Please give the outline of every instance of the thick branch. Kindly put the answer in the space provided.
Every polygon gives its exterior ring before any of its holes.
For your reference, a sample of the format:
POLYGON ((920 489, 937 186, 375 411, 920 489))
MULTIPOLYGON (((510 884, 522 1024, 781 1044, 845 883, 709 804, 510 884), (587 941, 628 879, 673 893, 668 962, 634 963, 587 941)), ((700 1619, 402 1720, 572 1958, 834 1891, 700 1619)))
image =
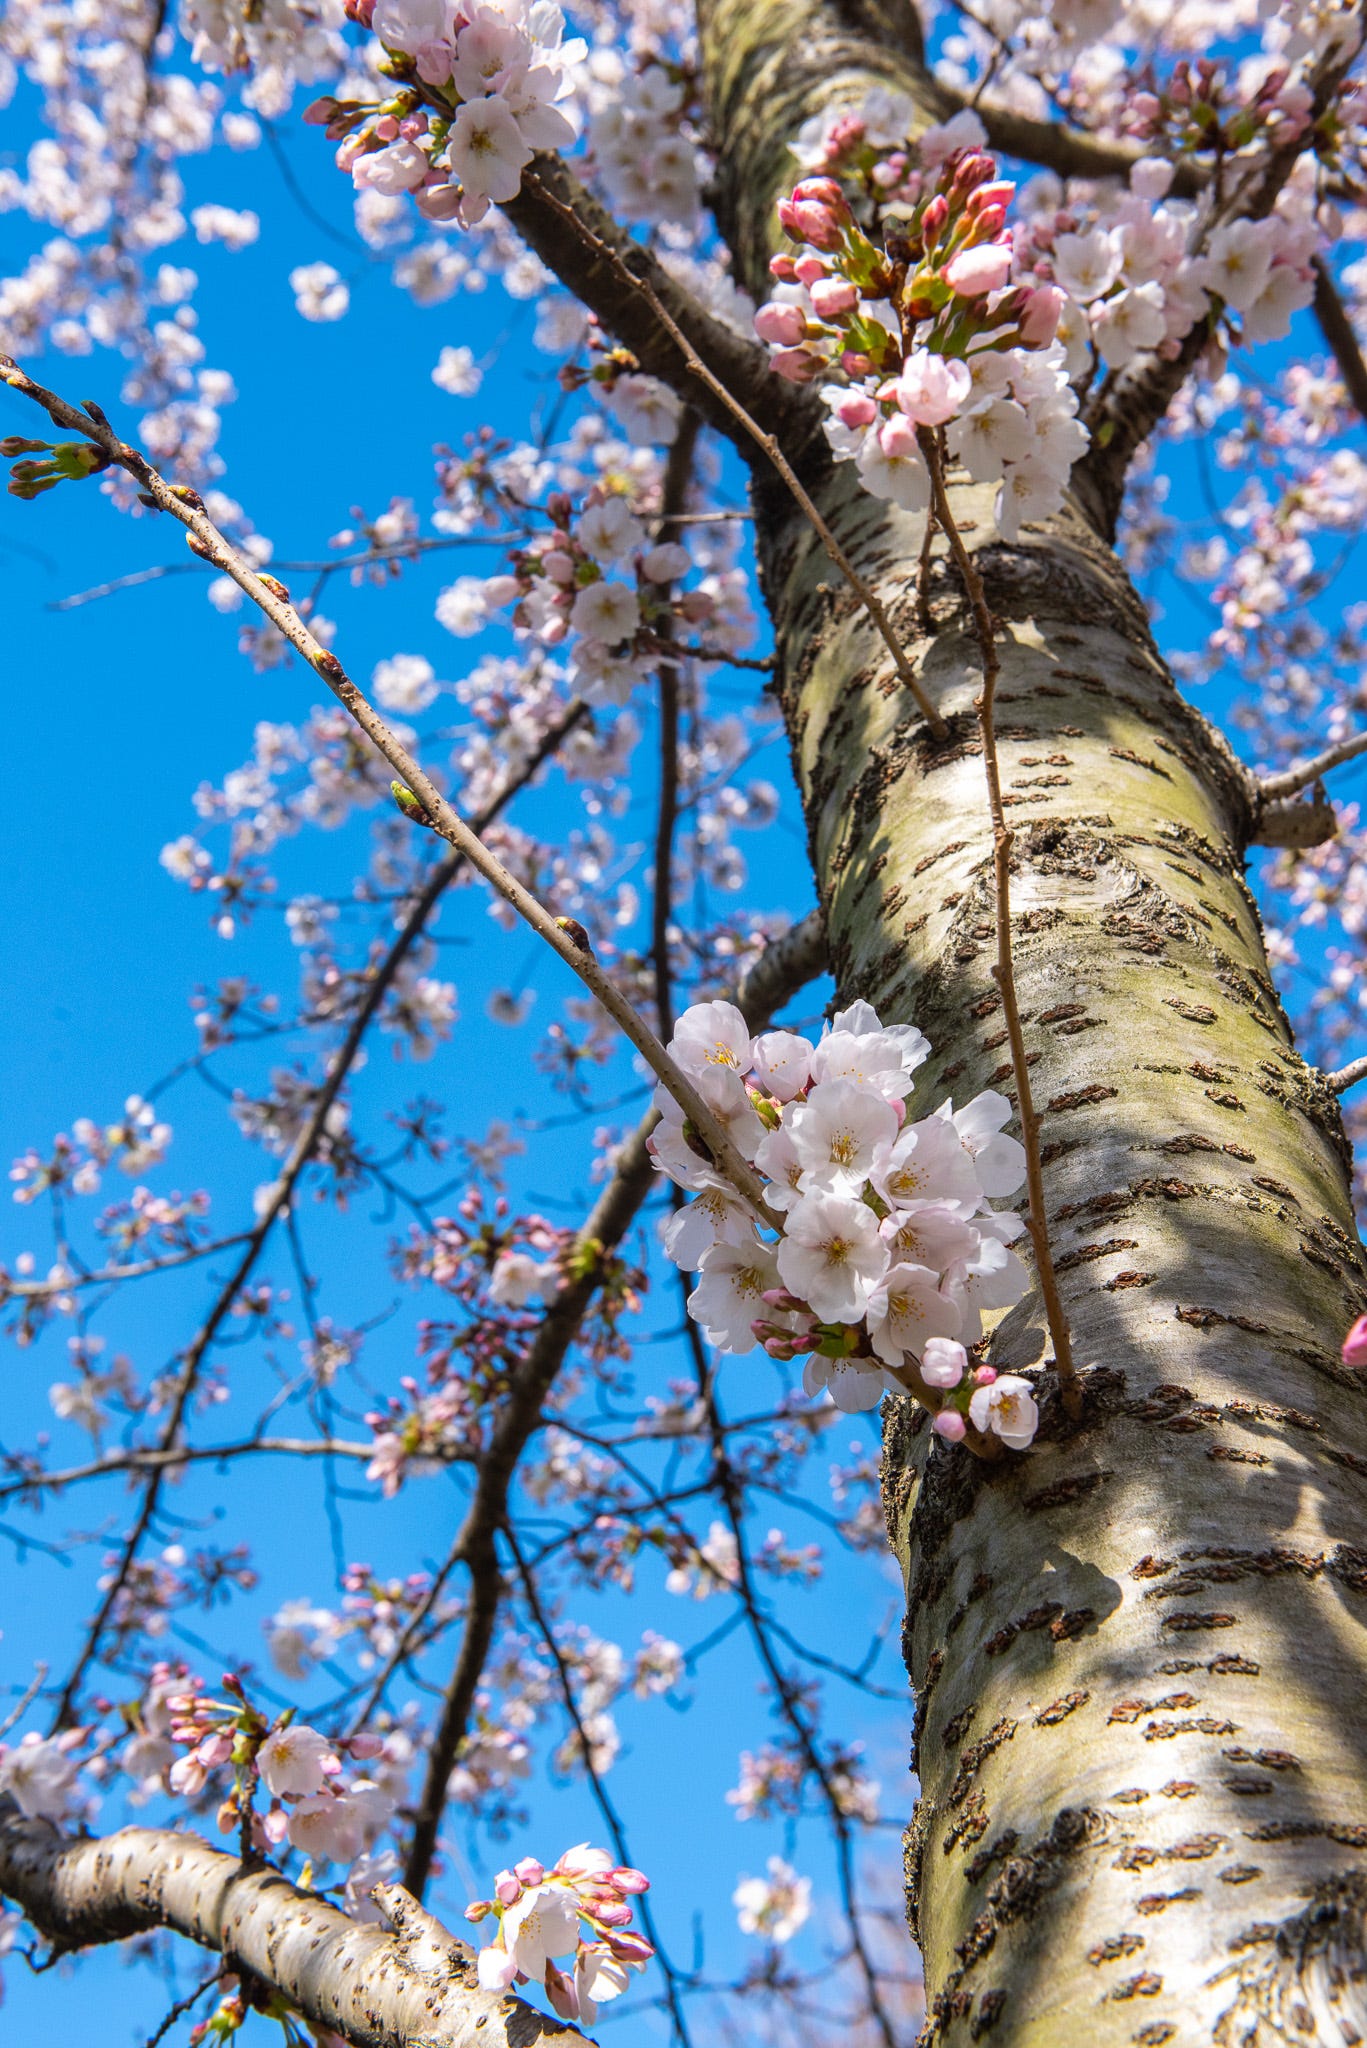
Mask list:
POLYGON ((502 210, 535 252, 603 326, 631 350, 643 371, 660 378, 753 462, 754 445, 713 391, 701 390, 677 337, 669 333, 643 293, 625 290, 607 250, 655 296, 701 360, 752 417, 793 451, 819 439, 822 408, 813 395, 784 384, 769 371, 767 350, 712 316, 660 263, 616 222, 556 153, 535 156, 518 196, 502 210), (584 238, 566 234, 562 209, 569 209, 589 232, 584 238))
POLYGON ((510 1995, 481 1991, 475 1981, 471 1951, 394 1886, 378 1888, 380 1901, 395 1923, 395 1932, 357 1923, 323 1899, 296 1887, 273 1868, 251 1868, 188 1833, 130 1827, 105 1838, 72 1841, 46 1821, 25 1819, 10 1799, 0 1797, 0 1892, 12 1899, 57 1950, 64 1952, 166 1929, 219 1952, 231 1969, 272 1988, 316 2026, 339 2034, 357 2048, 575 2048, 586 2037, 510 1995))
MULTIPOLYGON (((517 1374, 489 1445, 478 1464, 478 1481, 456 1547, 471 1571, 472 1592, 464 1632, 433 1739, 405 1869, 405 1885, 420 1898, 427 1882, 448 1797, 448 1782, 468 1726, 473 1701, 493 1637, 502 1591, 494 1538, 506 1519, 512 1478, 529 1438, 542 1420, 543 1405, 603 1278, 608 1256, 621 1241, 654 1183, 654 1166, 645 1145, 658 1119, 652 1108, 622 1149, 613 1174, 577 1238, 568 1278, 546 1312, 517 1374)), ((736 992, 736 1000, 752 1030, 762 1024, 824 965, 824 937, 819 913, 813 912, 767 950, 736 992)))
POLYGON ((1263 804, 1272 804, 1293 796, 1320 781, 1325 774, 1367 752, 1367 734, 1358 734, 1327 749, 1307 762, 1296 767, 1259 780, 1257 790, 1263 804))

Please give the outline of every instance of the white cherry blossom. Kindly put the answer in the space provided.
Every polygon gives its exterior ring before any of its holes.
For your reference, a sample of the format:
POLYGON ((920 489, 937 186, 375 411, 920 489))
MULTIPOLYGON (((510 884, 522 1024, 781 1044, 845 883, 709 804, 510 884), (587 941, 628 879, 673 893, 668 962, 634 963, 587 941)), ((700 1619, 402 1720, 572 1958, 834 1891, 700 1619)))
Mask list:
POLYGON ((867 1304, 869 1335, 875 1352, 887 1365, 900 1365, 908 1354, 918 1360, 928 1337, 956 1337, 961 1325, 961 1310, 957 1303, 940 1291, 938 1274, 927 1267, 903 1262, 891 1268, 873 1290, 867 1304))
POLYGON ((880 1158, 888 1152, 899 1130, 897 1114, 885 1097, 855 1082, 839 1079, 816 1084, 804 1102, 793 1105, 783 1119, 803 1168, 803 1190, 825 1190, 839 1194, 856 1194, 880 1158))
POLYGON ((1023 1377, 1007 1373, 1000 1375, 988 1385, 977 1387, 969 1402, 969 1419, 978 1429, 996 1434, 1012 1449, 1023 1450, 1033 1441, 1038 1425, 1038 1410, 1031 1383, 1023 1377))
POLYGON ((778 1271, 787 1289, 808 1303, 822 1321, 857 1322, 863 1315, 873 1288, 886 1270, 889 1258, 878 1234, 877 1219, 864 1203, 834 1195, 812 1193, 804 1195, 789 1213, 785 1232, 778 1249, 778 1271))
POLYGON ((336 1759, 327 1738, 306 1723, 292 1723, 271 1733, 257 1751, 257 1763, 261 1776, 272 1794, 278 1797, 313 1795, 321 1790, 336 1759))
POLYGON ((764 1293, 778 1283, 779 1271, 772 1249, 755 1241, 749 1245, 715 1244, 701 1256, 698 1284, 686 1300, 689 1314, 700 1324, 708 1341, 721 1350, 741 1354, 752 1350, 758 1342, 750 1325, 765 1313, 764 1293))

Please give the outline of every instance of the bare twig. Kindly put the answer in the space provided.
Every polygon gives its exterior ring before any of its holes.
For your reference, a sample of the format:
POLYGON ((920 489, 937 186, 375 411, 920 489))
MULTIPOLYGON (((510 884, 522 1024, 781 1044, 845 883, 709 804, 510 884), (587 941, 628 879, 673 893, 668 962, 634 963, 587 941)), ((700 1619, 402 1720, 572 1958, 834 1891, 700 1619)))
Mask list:
MULTIPOLYGON (((737 1571, 735 1591, 743 1606, 748 1630, 782 1716, 792 1732, 804 1765, 821 1791, 835 1839, 837 1865, 852 1951, 863 1975, 871 2015, 886 2048, 897 2048, 895 2032, 883 2004, 876 1966, 867 1949, 859 1922, 851 1825, 801 1704, 801 1693, 778 1662, 755 1591, 741 1506, 743 1483, 730 1457, 698 1326, 686 1317, 687 1334, 711 1438, 714 1482, 735 1544, 737 1571)), ((687 1291, 687 1275, 680 1274, 681 1287, 687 1291)))
POLYGON ((216 1966, 198 1986, 172 2006, 145 2043, 145 2048, 157 2048, 176 2022, 187 2014, 220 1980, 223 1974, 222 1966, 216 1966))
MULTIPOLYGON (((674 1020, 670 982, 669 929, 672 907, 673 850, 679 798, 679 718, 680 674, 677 660, 669 656, 659 667, 660 787, 657 814, 652 912, 652 956, 658 1032, 666 1040, 672 1033, 674 1020)), ((685 411, 669 453, 662 489, 661 543, 675 540, 677 533, 677 514, 684 509, 693 470, 694 454, 701 423, 696 411, 685 411)), ((660 634, 666 645, 672 636, 660 634)))
MULTIPOLYGON (((514 1529, 508 1523, 502 1532, 512 1555, 527 1607, 554 1664, 561 1693, 577 1742, 584 1771, 620 1863, 631 1867, 632 1858, 622 1821, 593 1760, 591 1740, 575 1695, 570 1670, 541 1601, 534 1576, 523 1557, 514 1529)), ((675 2040, 689 2048, 690 2038, 680 1994, 678 1974, 665 1952, 648 1901, 643 1893, 636 1898, 643 1928, 665 1976, 666 1996, 675 2040)))
POLYGON ((1014 836, 1005 821, 995 734, 995 693, 1000 670, 995 628, 980 575, 957 527, 945 482, 939 442, 930 429, 921 428, 917 437, 930 472, 934 508, 965 587, 983 660, 983 686, 977 702, 992 825, 997 960, 992 974, 1000 992, 1010 1051, 1026 1160, 1029 1228, 1064 1404, 1070 1415, 1081 1413, 1081 1389, 1072 1357, 1069 1323, 1059 1292, 1050 1243, 1039 1144, 1039 1119, 1033 1104, 1024 1036, 1015 987, 1010 901, 1010 859, 1014 836))
POLYGON ((662 1043, 587 949, 499 860, 400 742, 346 672, 338 657, 322 645, 289 601, 263 580, 211 522, 197 493, 169 485, 139 452, 121 441, 98 408, 85 415, 32 380, 7 357, 0 357, 0 375, 11 387, 38 402, 59 425, 81 431, 139 483, 145 493, 189 530, 192 549, 231 577, 285 639, 320 676, 405 785, 431 826, 490 884, 584 982, 680 1106, 719 1169, 771 1230, 781 1230, 781 1218, 766 1205, 763 1183, 691 1080, 676 1066, 662 1043))
MULTIPOLYGON (((613 1173, 576 1240, 567 1264, 569 1275, 546 1310, 476 1467, 479 1477, 450 1561, 467 1561, 481 1594, 468 1615, 429 1754, 424 1786, 416 1811, 403 1882, 419 1897, 425 1889, 449 1792, 449 1779, 467 1729, 474 1696, 496 1625, 501 1588, 495 1545, 496 1531, 506 1526, 509 1492, 516 1469, 531 1434, 545 1423, 544 1404, 608 1267, 609 1255, 621 1241, 655 1181, 646 1142, 658 1118, 652 1108, 620 1152, 613 1173)), ((820 918, 815 912, 770 948, 736 990, 736 1002, 754 1029, 818 972, 825 956, 820 918)), ((362 1718, 378 1705, 377 1687, 362 1718)))
POLYGON ((38 1663, 35 1667, 35 1675, 10 1711, 0 1721, 0 1739, 4 1738, 20 1721, 46 1681, 49 1668, 46 1663, 38 1663))
POLYGON ((374 1444, 334 1438, 276 1438, 261 1436, 226 1444, 195 1446, 183 1444, 116 1451, 81 1465, 50 1472, 27 1473, 0 1485, 0 1503, 14 1497, 26 1497, 42 1492, 59 1492, 70 1486, 123 1473, 161 1473, 200 1463, 213 1464, 250 1456, 335 1457, 368 1462, 374 1455, 374 1444))
POLYGON ((1272 804, 1294 795, 1320 781, 1328 772, 1357 758, 1367 751, 1367 732, 1339 743, 1299 766, 1258 780, 1257 794, 1263 804, 1272 804))
POLYGON ((25 1280, 10 1278, 0 1280, 0 1302, 11 1299, 41 1299, 103 1285, 112 1285, 175 1269, 201 1260, 245 1242, 247 1233, 237 1233, 201 1246, 192 1246, 167 1256, 72 1273, 65 1279, 25 1280))
POLYGON ((682 353, 687 366, 765 454, 801 508, 830 557, 860 599, 891 654, 896 669, 937 738, 943 738, 947 730, 900 643, 880 598, 857 570, 795 472, 773 434, 765 431, 702 360, 648 282, 638 276, 611 246, 600 242, 577 214, 528 173, 523 176, 562 219, 602 258, 629 289, 642 296, 682 353))
POLYGON ((1360 1057, 1338 1070, 1326 1073, 1323 1077, 1326 1084, 1335 1095, 1341 1095, 1367 1078, 1367 1057, 1360 1057))

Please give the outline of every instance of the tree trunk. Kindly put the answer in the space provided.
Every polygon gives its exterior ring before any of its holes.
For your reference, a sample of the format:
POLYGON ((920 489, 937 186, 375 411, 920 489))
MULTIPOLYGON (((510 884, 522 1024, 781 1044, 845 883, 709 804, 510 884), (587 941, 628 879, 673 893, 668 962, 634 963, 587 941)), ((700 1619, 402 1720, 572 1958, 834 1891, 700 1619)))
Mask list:
MULTIPOLYGON (((1180 699, 1121 566, 1076 507, 1009 547, 995 537, 990 490, 956 483, 952 502, 1001 624, 1000 742, 1014 850, 1014 945, 1042 1133, 1051 1235, 1088 1391, 1080 1426, 1049 1397, 1035 1452, 990 1466, 936 1444, 912 1403, 890 1404, 885 1435, 886 1514, 909 1591, 905 1649, 917 1700, 912 1760, 921 1794, 905 1843, 909 1923, 925 1954, 929 2039, 1108 2048, 1111 2043, 1359 2043, 1367 2034, 1367 1536, 1367 1421, 1360 1382, 1337 1362, 1342 1332, 1364 1304, 1364 1265, 1350 1206, 1347 1154, 1334 1098, 1293 1049, 1241 865, 1250 823, 1248 782, 1219 736, 1180 699)), ((961 588, 937 540, 931 585, 936 633, 918 639, 913 598, 924 522, 864 495, 849 465, 833 469, 805 450, 807 484, 858 567, 879 589, 950 728, 934 743, 862 611, 781 489, 760 483, 758 545, 781 658, 780 688, 840 992, 925 1029, 938 1049, 918 1101, 1012 1085, 995 982, 990 832, 973 701, 981 664, 961 588)), ((902 0, 706 0, 700 8, 723 224, 747 286, 762 297, 775 193, 796 175, 785 145, 811 112, 889 82, 935 109, 902 0)), ((993 1333, 992 1363, 1029 1370, 1048 1348, 1035 1295, 993 1333)))

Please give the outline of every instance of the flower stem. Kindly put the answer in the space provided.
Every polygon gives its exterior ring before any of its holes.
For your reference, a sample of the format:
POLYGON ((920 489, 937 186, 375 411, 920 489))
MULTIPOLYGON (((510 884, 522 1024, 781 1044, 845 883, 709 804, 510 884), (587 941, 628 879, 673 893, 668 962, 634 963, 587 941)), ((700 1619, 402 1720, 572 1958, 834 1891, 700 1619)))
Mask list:
POLYGON ((1026 1163, 1029 1228, 1065 1410, 1074 1418, 1081 1412, 1082 1392, 1072 1354, 1069 1324, 1059 1291, 1049 1238, 1039 1143, 1039 1118, 1034 1106, 1015 982, 1010 919, 1010 859, 1014 836, 1005 822, 995 730, 995 693, 1000 670, 995 630, 982 579, 956 525, 946 486, 940 444, 934 432, 921 427, 917 438, 931 476, 934 511, 963 581, 983 657, 983 689, 976 700, 992 826, 997 959, 992 972, 1001 997, 1015 1083, 1026 1163))

